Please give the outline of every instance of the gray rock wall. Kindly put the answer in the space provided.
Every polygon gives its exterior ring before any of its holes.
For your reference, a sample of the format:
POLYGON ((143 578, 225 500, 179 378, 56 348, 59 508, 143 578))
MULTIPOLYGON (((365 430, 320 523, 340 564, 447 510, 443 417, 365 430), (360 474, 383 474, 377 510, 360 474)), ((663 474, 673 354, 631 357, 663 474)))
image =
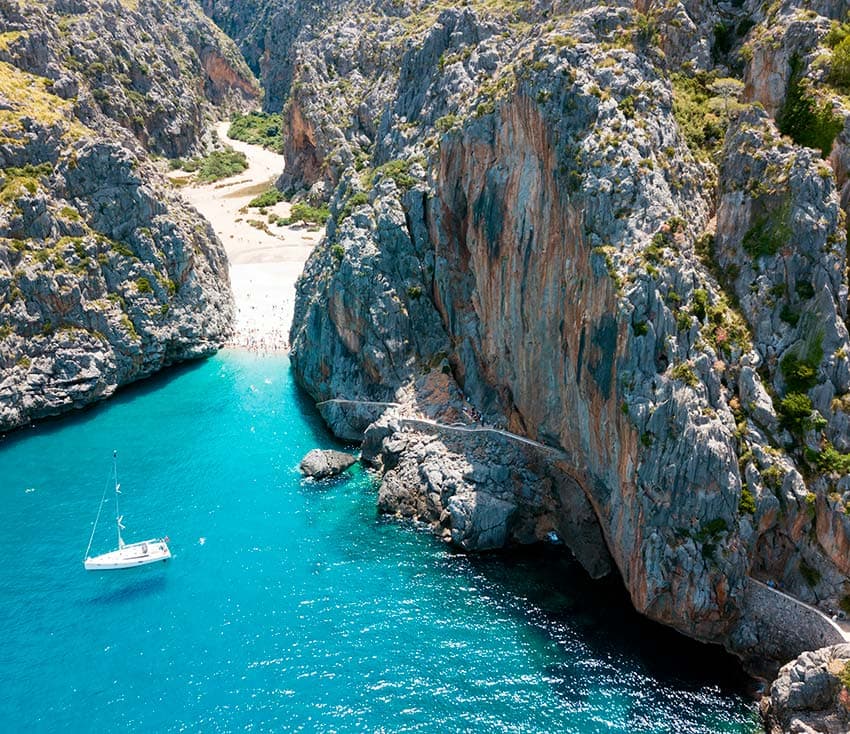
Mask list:
POLYGON ((741 645, 750 647, 754 657, 761 657, 770 661, 769 669, 778 661, 781 665, 792 660, 804 652, 847 642, 846 638, 840 627, 823 613, 776 589, 754 579, 749 579, 745 587, 743 604, 741 608, 741 626, 737 632, 741 645), (745 640, 748 635, 754 639, 745 640))

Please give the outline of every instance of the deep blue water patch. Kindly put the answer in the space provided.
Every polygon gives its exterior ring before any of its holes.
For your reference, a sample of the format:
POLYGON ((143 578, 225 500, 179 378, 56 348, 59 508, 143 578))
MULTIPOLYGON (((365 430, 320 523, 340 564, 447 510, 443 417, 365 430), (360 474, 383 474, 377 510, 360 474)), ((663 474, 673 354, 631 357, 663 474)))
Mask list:
MULTIPOLYGON (((91 411, 13 434, 0 444, 0 504, 5 527, 0 537, 0 731, 358 731, 655 732, 700 733, 756 731, 755 710, 731 659, 649 624, 632 611, 617 584, 591 584, 576 565, 555 552, 535 550, 506 557, 467 558, 450 552, 429 534, 377 517, 371 477, 356 469, 345 479, 320 484, 302 480, 296 465, 309 448, 335 445, 293 384, 286 359, 230 352, 135 387, 91 411), (85 573, 81 560, 109 471, 112 449, 118 450, 126 540, 169 534, 174 560, 162 566, 102 574, 85 573)), ((110 504, 95 538, 94 552, 108 550, 115 541, 110 504)))

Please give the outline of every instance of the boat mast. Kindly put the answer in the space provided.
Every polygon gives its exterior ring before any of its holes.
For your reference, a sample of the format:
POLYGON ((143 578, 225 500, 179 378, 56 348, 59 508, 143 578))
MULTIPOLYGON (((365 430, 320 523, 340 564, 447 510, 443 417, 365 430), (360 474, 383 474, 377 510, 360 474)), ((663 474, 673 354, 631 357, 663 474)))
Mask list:
POLYGON ((121 520, 122 518, 119 512, 118 499, 118 494, 120 493, 117 475, 117 450, 113 450, 113 470, 115 494, 116 522, 117 535, 118 539, 118 548, 120 549, 124 547, 124 543, 121 534, 121 520))

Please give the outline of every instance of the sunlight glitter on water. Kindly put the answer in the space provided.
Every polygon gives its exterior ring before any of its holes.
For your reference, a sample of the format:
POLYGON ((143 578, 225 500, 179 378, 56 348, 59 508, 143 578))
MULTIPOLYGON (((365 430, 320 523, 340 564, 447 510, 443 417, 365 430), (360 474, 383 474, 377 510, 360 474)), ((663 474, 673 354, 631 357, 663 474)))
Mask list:
MULTIPOLYGON (((228 352, 129 390, 94 410, 12 435, 0 445, 0 499, 5 520, 0 553, 16 562, 0 565, 0 675, 4 684, 0 720, 3 731, 71 731, 116 729, 163 731, 539 731, 707 734, 756 731, 756 714, 730 659, 646 622, 633 612, 616 584, 592 584, 574 563, 551 551, 530 551, 506 557, 469 558, 455 554, 425 532, 377 516, 372 478, 356 467, 347 479, 325 483, 303 482, 296 466, 310 448, 336 445, 293 384, 286 359, 228 352), (118 448, 127 539, 168 533, 174 556, 166 567, 111 574, 85 574, 80 563, 114 449, 118 448)), ((106 527, 95 542, 107 547, 112 538, 106 527)))

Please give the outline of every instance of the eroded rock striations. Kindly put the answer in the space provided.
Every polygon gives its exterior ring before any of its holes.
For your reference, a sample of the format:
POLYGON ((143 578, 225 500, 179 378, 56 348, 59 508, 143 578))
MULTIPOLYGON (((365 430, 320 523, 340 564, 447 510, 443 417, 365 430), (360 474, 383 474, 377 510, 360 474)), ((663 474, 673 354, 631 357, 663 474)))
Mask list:
POLYGON ((118 387, 172 363, 214 352, 229 332, 232 307, 224 250, 208 224, 178 198, 148 157, 148 151, 176 155, 203 148, 202 137, 214 105, 240 105, 257 94, 252 76, 230 41, 194 6, 162 2, 54 1, 23 3, 1 0, 0 5, 0 431, 106 397, 118 387))
POLYGON ((335 184, 326 238, 314 253, 298 286, 292 360, 298 380, 316 400, 343 399, 401 403, 365 433, 370 456, 384 469, 381 509, 423 519, 467 549, 532 540, 556 525, 555 497, 571 481, 589 505, 600 559, 609 554, 640 612, 700 639, 723 643, 747 659, 757 659, 761 642, 743 607, 750 576, 773 581, 797 597, 831 610, 848 604, 850 356, 847 327, 845 111, 836 75, 846 28, 831 22, 836 8, 800 10, 798 4, 725 6, 697 2, 656 10, 645 4, 519 3, 487 8, 474 2, 460 10, 429 3, 336 13, 316 37, 298 46, 299 62, 287 104, 290 144, 299 147, 289 179, 305 188, 335 184), (454 391, 471 401, 469 416, 559 451, 568 481, 532 472, 522 481, 506 480, 499 465, 528 469, 529 458, 500 462, 496 439, 448 437, 414 423, 454 391), (325 98, 343 88, 349 114, 340 118, 325 98), (438 374, 455 386, 436 393, 428 376, 438 374), (529 498, 537 509, 515 524, 529 498))

